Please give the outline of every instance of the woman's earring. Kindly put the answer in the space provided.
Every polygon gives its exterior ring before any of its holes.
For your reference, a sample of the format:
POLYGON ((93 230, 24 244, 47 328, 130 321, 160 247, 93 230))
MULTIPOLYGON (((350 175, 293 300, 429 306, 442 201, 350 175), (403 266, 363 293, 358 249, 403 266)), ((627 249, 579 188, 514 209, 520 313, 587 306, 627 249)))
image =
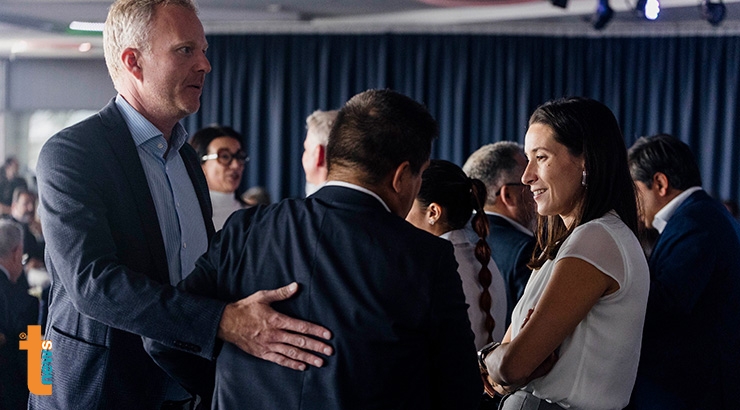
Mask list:
POLYGON ((428 221, 429 224, 433 226, 434 225, 436 221, 432 218, 429 218, 428 221))
POLYGON ((586 183, 587 175, 585 169, 582 174, 582 178, 581 185, 585 187, 587 186, 587 181, 586 183))

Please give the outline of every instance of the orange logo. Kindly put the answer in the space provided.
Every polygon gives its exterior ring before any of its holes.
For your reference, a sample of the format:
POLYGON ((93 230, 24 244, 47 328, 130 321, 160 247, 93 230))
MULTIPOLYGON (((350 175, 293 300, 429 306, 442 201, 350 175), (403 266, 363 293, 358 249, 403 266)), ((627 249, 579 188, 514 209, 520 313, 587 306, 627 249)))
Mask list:
POLYGON ((28 362, 27 368, 28 374, 27 384, 30 392, 36 395, 52 395, 52 342, 49 340, 41 340, 41 327, 38 325, 28 325, 28 334, 20 333, 19 350, 27 350, 28 362))

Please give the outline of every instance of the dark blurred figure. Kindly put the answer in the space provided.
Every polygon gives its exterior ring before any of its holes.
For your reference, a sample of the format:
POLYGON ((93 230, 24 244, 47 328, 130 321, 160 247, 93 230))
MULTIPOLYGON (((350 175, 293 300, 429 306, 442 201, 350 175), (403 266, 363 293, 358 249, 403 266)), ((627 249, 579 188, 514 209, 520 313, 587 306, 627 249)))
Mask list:
POLYGON ((19 187, 14 192, 9 214, 6 218, 11 219, 20 225, 23 231, 23 243, 26 269, 44 269, 44 243, 40 224, 36 217, 37 202, 37 198, 36 194, 23 187, 19 187))
POLYGON ((0 172, 0 212, 4 214, 9 214, 14 192, 16 188, 22 187, 27 189, 28 187, 26 180, 19 175, 19 171, 20 165, 16 157, 10 155, 5 161, 0 172))
POLYGON ((27 408, 28 393, 27 382, 27 355, 19 350, 19 334, 27 332, 27 326, 37 324, 39 309, 38 299, 28 294, 28 285, 23 270, 23 255, 22 230, 16 223, 8 220, 0 220, 0 409, 7 410, 18 410, 27 408))

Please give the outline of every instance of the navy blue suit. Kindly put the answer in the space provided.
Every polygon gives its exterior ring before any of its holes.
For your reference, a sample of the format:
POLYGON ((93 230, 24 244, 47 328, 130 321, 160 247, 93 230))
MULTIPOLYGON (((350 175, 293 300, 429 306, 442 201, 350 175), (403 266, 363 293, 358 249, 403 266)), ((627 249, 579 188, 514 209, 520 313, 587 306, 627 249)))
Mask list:
POLYGON ((702 190, 690 195, 677 209, 657 241, 649 261, 651 283, 644 330, 640 363, 632 401, 633 408, 654 410, 709 409, 729 409, 740 408, 738 389, 740 385, 740 227, 719 202, 711 198, 702 190))
MULTIPOLYGON (((472 333, 451 243, 419 230, 385 209, 377 199, 365 193, 346 187, 326 186, 307 199, 283 201, 269 207, 258 207, 236 212, 216 236, 207 254, 197 262, 195 271, 180 284, 188 291, 226 301, 236 301, 258 290, 276 288, 297 280, 301 287, 297 297, 273 305, 275 309, 291 316, 323 325, 333 332, 334 355, 325 359, 325 366, 298 372, 248 355, 226 342, 217 360, 213 409, 304 410, 399 409, 476 409, 482 392, 472 333)), ((166 358, 161 363, 190 386, 198 375, 189 364, 167 362, 166 358)))
MULTIPOLYGON (((216 341, 216 333, 224 303, 193 297, 170 286, 165 248, 149 186, 130 132, 116 105, 112 102, 97 114, 53 136, 42 148, 37 169, 39 191, 43 208, 41 215, 46 243, 46 266, 52 278, 46 338, 53 341, 53 394, 49 396, 31 395, 30 409, 157 409, 164 398, 167 376, 144 351, 141 335, 211 358, 216 341)), ((203 219, 192 223, 205 223, 208 233, 213 233, 210 202, 206 182, 193 148, 186 144, 180 151, 201 206, 203 219)))
POLYGON ((534 237, 518 230, 509 222, 500 216, 487 214, 490 229, 487 241, 491 249, 491 255, 503 277, 507 287, 507 316, 506 328, 510 323, 513 309, 523 293, 532 271, 527 265, 531 258, 535 243, 534 237))

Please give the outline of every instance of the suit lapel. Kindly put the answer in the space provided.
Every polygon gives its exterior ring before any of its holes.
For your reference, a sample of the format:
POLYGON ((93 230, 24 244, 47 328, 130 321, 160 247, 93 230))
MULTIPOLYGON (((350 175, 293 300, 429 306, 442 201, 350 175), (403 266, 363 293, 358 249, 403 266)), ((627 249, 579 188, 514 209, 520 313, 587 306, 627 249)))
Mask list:
POLYGON ((103 124, 108 130, 104 135, 110 145, 123 174, 123 181, 128 182, 132 197, 136 204, 136 210, 138 217, 141 222, 147 246, 151 253, 152 262, 155 267, 152 278, 162 283, 169 283, 169 277, 166 253, 154 203, 142 165, 132 136, 113 99, 99 114, 103 124))

